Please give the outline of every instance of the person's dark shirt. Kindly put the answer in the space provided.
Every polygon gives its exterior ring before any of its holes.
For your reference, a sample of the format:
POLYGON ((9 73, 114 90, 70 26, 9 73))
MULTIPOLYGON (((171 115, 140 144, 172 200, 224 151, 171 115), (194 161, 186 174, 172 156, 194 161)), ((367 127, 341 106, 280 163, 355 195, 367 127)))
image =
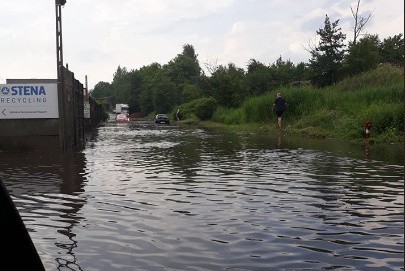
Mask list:
POLYGON ((277 113, 278 112, 283 111, 285 110, 286 102, 284 98, 280 96, 281 97, 277 97, 274 103, 275 103, 277 113))

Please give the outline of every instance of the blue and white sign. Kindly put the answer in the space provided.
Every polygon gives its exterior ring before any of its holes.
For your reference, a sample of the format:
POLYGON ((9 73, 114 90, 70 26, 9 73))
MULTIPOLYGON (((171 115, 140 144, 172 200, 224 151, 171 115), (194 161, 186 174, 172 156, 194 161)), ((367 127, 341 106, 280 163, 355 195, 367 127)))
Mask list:
POLYGON ((45 118, 59 118, 57 84, 53 83, 47 83, 43 84, 0 84, 0 119, 22 119, 45 118))

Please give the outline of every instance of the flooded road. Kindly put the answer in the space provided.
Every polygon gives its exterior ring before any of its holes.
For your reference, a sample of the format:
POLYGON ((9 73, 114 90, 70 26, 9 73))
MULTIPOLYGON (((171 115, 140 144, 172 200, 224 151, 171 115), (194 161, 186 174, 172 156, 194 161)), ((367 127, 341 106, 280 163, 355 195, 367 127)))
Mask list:
POLYGON ((404 165, 403 150, 386 147, 352 145, 334 142, 288 138, 283 135, 267 135, 212 131, 173 125, 157 125, 146 122, 117 123, 109 122, 96 130, 82 152, 68 155, 48 152, 0 152, 0 174, 20 213, 47 270, 83 270, 88 271, 135 270, 388 270, 404 270, 404 165))

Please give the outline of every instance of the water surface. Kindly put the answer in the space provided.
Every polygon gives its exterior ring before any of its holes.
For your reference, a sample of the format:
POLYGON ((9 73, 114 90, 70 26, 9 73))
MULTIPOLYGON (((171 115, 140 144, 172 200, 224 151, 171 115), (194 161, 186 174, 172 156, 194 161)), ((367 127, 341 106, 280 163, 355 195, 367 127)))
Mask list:
POLYGON ((67 155, 45 151, 39 152, 0 152, 0 173, 27 227, 47 270, 84 270, 88 271, 135 270, 403 270, 404 234, 403 151, 395 148, 292 138, 280 134, 273 135, 210 131, 173 125, 157 125, 146 122, 134 122, 127 124, 108 123, 96 130, 83 151, 67 155))

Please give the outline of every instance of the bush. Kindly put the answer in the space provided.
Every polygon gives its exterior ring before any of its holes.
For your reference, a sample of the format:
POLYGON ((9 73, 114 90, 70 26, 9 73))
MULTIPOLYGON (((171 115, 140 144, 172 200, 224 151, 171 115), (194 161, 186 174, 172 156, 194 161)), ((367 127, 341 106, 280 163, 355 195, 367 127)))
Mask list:
POLYGON ((101 105, 101 115, 100 117, 101 121, 107 121, 109 119, 109 115, 105 106, 106 105, 101 105))
POLYGON ((267 122, 270 120, 273 113, 272 110, 273 103, 275 99, 273 93, 269 93, 259 97, 254 97, 247 100, 243 103, 242 108, 245 116, 246 122, 250 123, 261 122, 267 122))
POLYGON ((239 108, 235 109, 222 107, 218 107, 214 112, 212 117, 212 121, 229 125, 243 124, 246 120, 245 119, 245 115, 243 111, 243 109, 239 108))
POLYGON ((374 133, 381 134, 385 133, 389 129, 399 130, 403 130, 403 122, 402 124, 404 113, 404 107, 400 104, 379 103, 377 104, 373 104, 368 107, 363 114, 368 117, 366 118, 371 120, 373 124, 372 126, 372 130, 374 133))
POLYGON ((214 112, 218 105, 217 101, 214 98, 210 97, 206 97, 208 98, 203 98, 197 99, 181 105, 180 108, 181 112, 183 112, 183 117, 188 118, 194 115, 200 119, 201 120, 207 120, 211 119, 214 112))

